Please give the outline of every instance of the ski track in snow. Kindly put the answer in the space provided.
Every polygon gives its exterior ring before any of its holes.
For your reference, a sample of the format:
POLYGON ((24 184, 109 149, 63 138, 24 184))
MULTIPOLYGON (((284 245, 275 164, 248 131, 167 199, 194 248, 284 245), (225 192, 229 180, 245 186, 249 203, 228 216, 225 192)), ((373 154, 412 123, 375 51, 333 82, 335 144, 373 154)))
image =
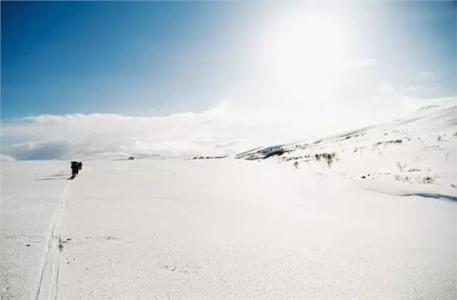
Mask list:
POLYGON ((43 260, 41 265, 38 279, 34 289, 32 292, 32 299, 38 300, 39 299, 57 299, 59 294, 59 281, 61 261, 61 253, 63 249, 63 243, 61 237, 63 217, 65 210, 68 191, 71 184, 70 182, 66 182, 63 189, 55 212, 51 224, 48 236, 45 251, 43 255, 43 260))

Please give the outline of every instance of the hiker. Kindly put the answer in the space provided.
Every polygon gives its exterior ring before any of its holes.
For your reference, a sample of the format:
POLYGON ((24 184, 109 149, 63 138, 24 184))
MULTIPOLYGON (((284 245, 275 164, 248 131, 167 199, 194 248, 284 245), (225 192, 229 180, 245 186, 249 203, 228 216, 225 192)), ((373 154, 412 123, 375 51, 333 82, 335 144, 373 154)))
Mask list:
POLYGON ((78 173, 79 169, 78 171, 78 163, 77 161, 73 161, 72 160, 71 165, 72 177, 71 175, 70 179, 74 179, 78 173))
POLYGON ((70 179, 74 179, 79 172, 82 168, 82 162, 74 161, 72 161, 71 163, 72 177, 71 175, 70 179))

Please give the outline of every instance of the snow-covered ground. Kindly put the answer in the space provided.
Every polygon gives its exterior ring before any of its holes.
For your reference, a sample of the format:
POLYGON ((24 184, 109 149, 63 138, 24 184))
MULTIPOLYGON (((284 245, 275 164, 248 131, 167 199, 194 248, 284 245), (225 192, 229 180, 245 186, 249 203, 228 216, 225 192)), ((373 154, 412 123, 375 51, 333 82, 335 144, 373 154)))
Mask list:
POLYGON ((0 214, 0 227, 1 231, 0 242, 0 291, 1 299, 29 299, 39 273, 45 246, 58 202, 61 197, 62 190, 66 183, 67 173, 67 162, 50 161, 28 162, 14 161, 1 163, 1 191, 0 214))
POLYGON ((70 163, 59 161, 33 162, 2 162, 1 221, 1 298, 66 299, 304 299, 308 298, 411 299, 456 299, 457 295, 457 116, 455 105, 442 105, 425 109, 405 120, 331 137, 251 151, 234 158, 186 160, 182 159, 94 160, 85 161, 82 173, 73 181, 66 180, 70 163))

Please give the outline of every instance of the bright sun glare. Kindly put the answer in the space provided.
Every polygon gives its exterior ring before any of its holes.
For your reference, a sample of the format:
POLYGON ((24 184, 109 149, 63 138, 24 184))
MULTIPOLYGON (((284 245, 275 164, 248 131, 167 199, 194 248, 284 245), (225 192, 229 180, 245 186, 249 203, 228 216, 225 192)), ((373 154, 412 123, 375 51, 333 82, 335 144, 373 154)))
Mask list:
POLYGON ((314 12, 306 14, 302 11, 285 15, 276 25, 270 36, 270 58, 274 66, 277 88, 282 97, 295 98, 310 97, 317 98, 328 97, 332 95, 340 84, 347 59, 349 47, 342 20, 334 16, 314 12))

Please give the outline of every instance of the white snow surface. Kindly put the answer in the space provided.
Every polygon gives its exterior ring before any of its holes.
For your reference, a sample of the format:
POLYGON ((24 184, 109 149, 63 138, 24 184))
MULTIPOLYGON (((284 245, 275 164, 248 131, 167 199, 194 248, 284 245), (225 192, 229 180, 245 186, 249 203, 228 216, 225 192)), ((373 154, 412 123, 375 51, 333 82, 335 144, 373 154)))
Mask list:
POLYGON ((176 159, 86 160, 81 174, 69 182, 69 161, 6 161, 1 164, 1 194, 0 295, 2 299, 308 299, 457 299, 457 126, 455 105, 442 105, 421 110, 411 118, 332 137, 278 146, 287 152, 262 160, 268 151, 255 150, 238 156, 249 160, 231 158, 192 160, 176 159), (331 162, 315 154, 335 153, 331 162))

